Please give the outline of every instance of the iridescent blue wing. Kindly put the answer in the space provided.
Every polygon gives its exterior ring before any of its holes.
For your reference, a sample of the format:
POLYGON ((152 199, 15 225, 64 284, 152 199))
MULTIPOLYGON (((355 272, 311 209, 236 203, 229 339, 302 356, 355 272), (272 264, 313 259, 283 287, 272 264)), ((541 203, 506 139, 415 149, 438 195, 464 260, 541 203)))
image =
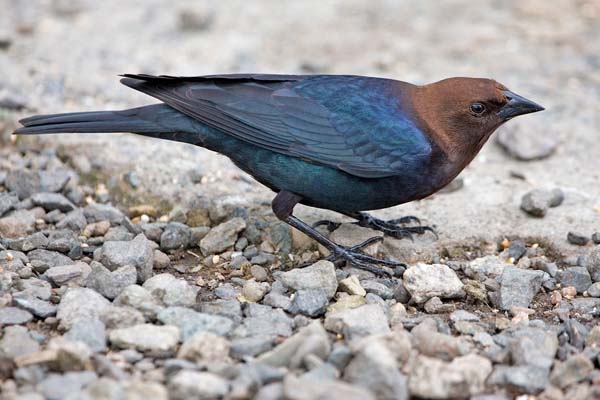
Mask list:
POLYGON ((235 75, 196 77, 179 77, 136 75, 127 75, 122 83, 159 99, 177 110, 210 126, 249 143, 277 152, 335 168, 360 177, 373 178, 392 176, 422 164, 431 155, 431 145, 426 136, 404 112, 399 98, 393 89, 398 82, 383 79, 351 76, 235 75))

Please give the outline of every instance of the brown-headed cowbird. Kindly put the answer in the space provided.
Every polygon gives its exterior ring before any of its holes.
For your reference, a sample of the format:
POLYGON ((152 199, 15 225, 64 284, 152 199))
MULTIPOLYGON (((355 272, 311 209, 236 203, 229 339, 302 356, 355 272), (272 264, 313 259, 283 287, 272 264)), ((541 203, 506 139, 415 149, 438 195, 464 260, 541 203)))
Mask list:
POLYGON ((330 260, 343 259, 374 273, 384 273, 401 264, 365 255, 360 249, 376 240, 372 239, 351 248, 338 245, 293 215, 294 206, 298 203, 336 211, 356 219, 358 223, 397 237, 419 234, 432 229, 419 225, 407 226, 407 222, 419 222, 414 216, 384 222, 369 215, 363 211, 389 207, 426 197, 447 185, 468 165, 491 135, 501 124, 516 116, 543 110, 541 106, 514 93, 493 79, 453 78, 422 86, 394 80, 359 76, 314 75, 259 75, 239 74, 192 77, 125 75, 121 83, 157 98, 163 103, 120 111, 107 111, 35 116, 24 119, 16 134, 36 134, 70 132, 129 132, 164 139, 191 143, 228 156, 236 165, 276 192, 272 207, 277 217, 313 238, 331 251, 330 260))

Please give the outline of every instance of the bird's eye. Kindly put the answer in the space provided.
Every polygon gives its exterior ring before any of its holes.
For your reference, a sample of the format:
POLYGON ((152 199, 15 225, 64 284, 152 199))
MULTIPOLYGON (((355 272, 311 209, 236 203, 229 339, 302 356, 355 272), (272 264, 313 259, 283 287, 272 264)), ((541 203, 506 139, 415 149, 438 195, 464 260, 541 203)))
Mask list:
POLYGON ((477 116, 481 116, 486 110, 486 106, 484 104, 477 102, 472 104, 471 103, 470 109, 473 114, 477 116))

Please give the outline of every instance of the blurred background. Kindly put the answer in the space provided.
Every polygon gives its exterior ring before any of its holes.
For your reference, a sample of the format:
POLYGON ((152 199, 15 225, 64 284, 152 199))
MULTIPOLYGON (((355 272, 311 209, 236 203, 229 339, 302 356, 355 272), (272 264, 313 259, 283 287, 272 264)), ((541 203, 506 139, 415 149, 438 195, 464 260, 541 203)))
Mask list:
POLYGON ((123 178, 134 176, 139 182, 119 202, 165 201, 165 212, 175 204, 203 196, 262 207, 273 195, 231 165, 224 157, 186 145, 139 138, 132 135, 72 135, 19 139, 17 148, 9 135, 20 117, 34 113, 123 108, 150 103, 154 100, 119 85, 118 73, 189 75, 243 72, 360 74, 388 77, 420 84, 454 76, 490 77, 545 106, 548 111, 509 122, 447 193, 385 213, 396 215, 414 213, 442 227, 442 239, 511 234, 553 236, 565 243, 566 231, 575 229, 587 231, 598 225, 600 197, 600 0, 575 0, 471 1, 327 0, 286 2, 275 0, 182 1, 134 0, 0 0, 0 128, 4 134, 3 161, 5 169, 30 165, 26 150, 37 152, 57 151, 62 161, 86 177, 96 173, 109 180, 108 191, 117 199, 123 178), (531 219, 519 210, 521 195, 534 188, 559 186, 567 193, 565 203, 547 219, 531 219))

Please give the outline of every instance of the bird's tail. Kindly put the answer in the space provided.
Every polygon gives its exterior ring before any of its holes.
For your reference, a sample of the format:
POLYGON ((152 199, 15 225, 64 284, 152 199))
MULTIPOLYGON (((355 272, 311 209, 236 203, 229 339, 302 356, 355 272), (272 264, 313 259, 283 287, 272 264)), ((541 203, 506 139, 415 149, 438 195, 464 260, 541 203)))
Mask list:
POLYGON ((161 114, 168 117, 177 112, 164 104, 158 104, 118 111, 105 111, 81 112, 46 115, 38 115, 26 118, 19 121, 23 126, 13 133, 19 135, 38 134, 69 133, 94 133, 127 132, 151 136, 161 132, 166 132, 170 130, 161 124, 161 114))

